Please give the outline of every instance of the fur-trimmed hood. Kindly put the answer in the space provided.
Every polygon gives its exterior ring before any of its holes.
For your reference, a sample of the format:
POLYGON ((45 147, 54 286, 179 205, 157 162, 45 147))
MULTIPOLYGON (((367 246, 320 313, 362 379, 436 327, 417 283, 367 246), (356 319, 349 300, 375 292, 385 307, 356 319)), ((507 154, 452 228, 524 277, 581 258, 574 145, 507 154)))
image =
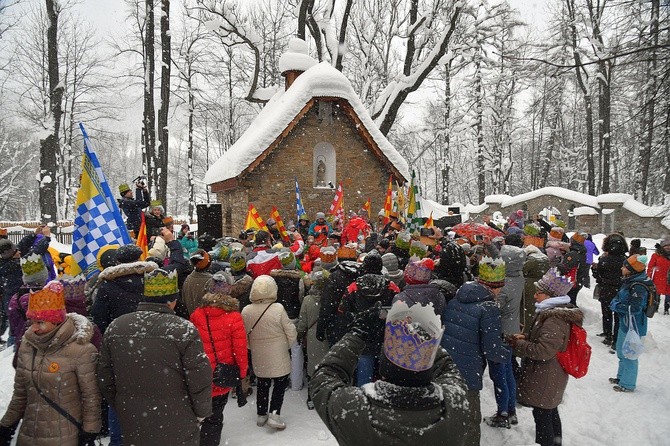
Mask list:
POLYGON ((235 311, 239 311, 239 300, 229 295, 221 294, 208 293, 203 296, 202 305, 203 307, 208 306, 222 309, 230 312, 235 311))
POLYGON ((582 311, 577 307, 570 304, 566 305, 560 305, 546 310, 540 311, 537 315, 537 319, 540 323, 551 317, 555 317, 564 321, 575 324, 581 327, 583 323, 584 315, 582 311))
POLYGON ((98 280, 114 280, 121 277, 132 275, 143 275, 148 272, 151 272, 159 267, 153 262, 138 261, 125 264, 120 264, 105 269, 98 275, 98 280))
POLYGON ((253 284, 253 280, 251 276, 244 274, 240 279, 235 281, 230 290, 230 294, 233 298, 238 299, 246 294, 248 294, 250 289, 253 284))

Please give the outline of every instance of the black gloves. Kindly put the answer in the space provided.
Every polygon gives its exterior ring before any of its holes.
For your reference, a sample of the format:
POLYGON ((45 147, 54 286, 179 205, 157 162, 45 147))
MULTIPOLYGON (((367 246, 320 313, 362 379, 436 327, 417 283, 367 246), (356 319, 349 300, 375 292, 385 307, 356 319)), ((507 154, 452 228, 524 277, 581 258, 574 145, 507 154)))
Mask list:
POLYGON ((97 433, 86 432, 84 431, 80 431, 79 433, 79 437, 78 446, 95 446, 95 441, 97 437, 97 433))
POLYGON ((4 426, 0 426, 0 446, 9 446, 11 442, 13 436, 18 425, 18 422, 13 426, 8 427, 4 426))
POLYGON ((365 339, 376 333, 382 331, 386 320, 380 317, 381 303, 378 301, 371 307, 355 315, 355 318, 349 326, 350 330, 365 339))

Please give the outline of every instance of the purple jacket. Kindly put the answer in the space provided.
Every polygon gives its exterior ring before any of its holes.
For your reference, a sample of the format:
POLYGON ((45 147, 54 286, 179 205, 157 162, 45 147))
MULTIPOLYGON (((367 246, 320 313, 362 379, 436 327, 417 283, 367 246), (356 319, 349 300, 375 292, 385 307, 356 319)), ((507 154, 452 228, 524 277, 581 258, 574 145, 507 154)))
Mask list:
POLYGON ((600 255, 600 253, 596 246, 592 241, 587 239, 586 241, 585 239, 584 245, 586 249, 586 261, 587 265, 591 265, 593 263, 593 259, 594 255, 600 255))

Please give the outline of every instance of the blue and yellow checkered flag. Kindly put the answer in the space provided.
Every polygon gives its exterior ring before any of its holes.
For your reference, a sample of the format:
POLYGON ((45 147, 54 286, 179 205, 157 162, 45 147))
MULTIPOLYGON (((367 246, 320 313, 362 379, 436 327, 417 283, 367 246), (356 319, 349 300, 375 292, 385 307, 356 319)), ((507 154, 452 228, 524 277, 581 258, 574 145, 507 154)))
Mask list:
POLYGON ((97 253, 104 246, 112 244, 123 245, 131 243, 129 235, 116 202, 82 123, 79 124, 84 140, 84 152, 82 158, 82 169, 79 188, 76 200, 72 252, 73 257, 88 279, 97 269, 97 253))

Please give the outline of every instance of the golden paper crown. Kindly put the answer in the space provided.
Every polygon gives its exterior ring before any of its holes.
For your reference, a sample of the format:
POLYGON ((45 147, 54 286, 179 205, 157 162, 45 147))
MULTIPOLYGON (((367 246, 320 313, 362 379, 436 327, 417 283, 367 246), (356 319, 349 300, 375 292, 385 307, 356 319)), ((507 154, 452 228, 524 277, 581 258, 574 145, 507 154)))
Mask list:
POLYGON ((144 295, 148 297, 159 297, 172 295, 179 293, 177 273, 176 271, 168 272, 162 269, 157 269, 148 273, 145 273, 144 280, 144 295))
POLYGON ((63 285, 57 281, 51 281, 42 289, 35 292, 31 292, 29 298, 28 311, 27 315, 30 317, 30 313, 37 313, 35 316, 40 319, 39 314, 40 312, 49 311, 65 311, 65 297, 63 285))

